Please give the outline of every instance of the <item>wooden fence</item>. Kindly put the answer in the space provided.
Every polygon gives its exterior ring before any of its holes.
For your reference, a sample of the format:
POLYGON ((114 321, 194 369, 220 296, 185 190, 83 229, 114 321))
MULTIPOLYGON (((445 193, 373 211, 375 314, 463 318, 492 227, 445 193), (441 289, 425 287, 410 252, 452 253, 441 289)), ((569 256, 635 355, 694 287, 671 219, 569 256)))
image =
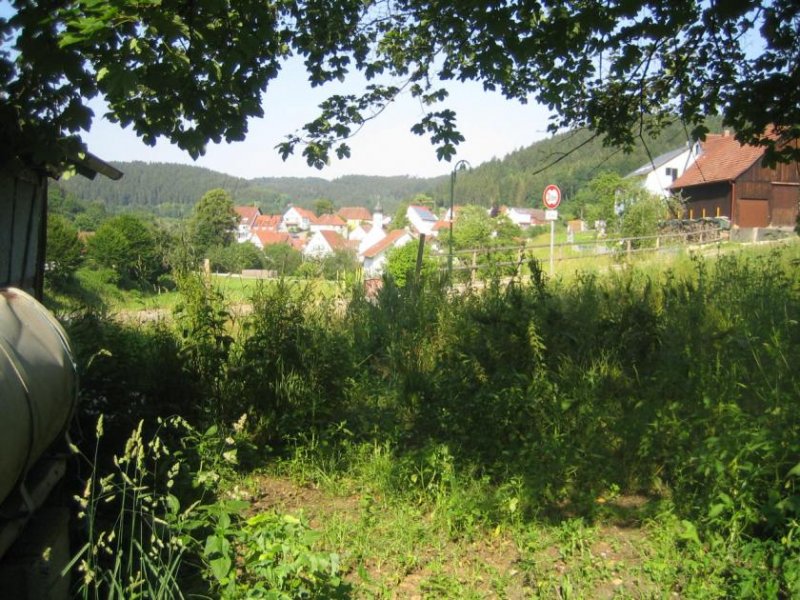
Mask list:
MULTIPOLYGON (((623 260, 646 253, 673 253, 680 248, 695 247, 719 243, 728 231, 720 228, 714 228, 649 236, 621 238, 605 238, 557 243, 553 245, 553 261, 557 263, 568 261, 604 258, 623 260)), ((481 270, 491 272, 500 269, 517 272, 527 260, 536 259, 545 265, 550 259, 551 244, 531 244, 526 241, 516 245, 487 247, 454 251, 452 270, 456 272, 469 271, 469 279, 474 281, 481 270)), ((434 255, 442 270, 447 270, 449 255, 446 244, 442 250, 434 255)))

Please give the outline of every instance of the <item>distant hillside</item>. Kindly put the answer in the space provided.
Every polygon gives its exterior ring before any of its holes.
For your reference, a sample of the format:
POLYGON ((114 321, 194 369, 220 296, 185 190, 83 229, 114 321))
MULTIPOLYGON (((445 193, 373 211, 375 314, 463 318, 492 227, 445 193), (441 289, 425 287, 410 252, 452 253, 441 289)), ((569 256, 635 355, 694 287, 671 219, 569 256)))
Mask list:
POLYGON ((261 178, 249 180, 231 176, 196 166, 165 163, 147 163, 138 161, 111 163, 125 174, 121 180, 113 181, 100 177, 93 181, 80 177, 74 177, 56 184, 83 201, 102 201, 111 212, 139 210, 165 217, 181 217, 190 214, 195 203, 210 189, 222 188, 230 192, 237 204, 256 204, 265 212, 282 212, 289 203, 310 207, 314 199, 329 198, 338 206, 353 205, 373 206, 379 200, 388 212, 404 200, 420 193, 430 192, 439 180, 407 177, 346 176, 330 181, 320 178, 261 178))
MULTIPOLYGON (((359 205, 371 207, 379 200, 388 214, 392 214, 400 203, 422 193, 431 194, 439 206, 449 204, 450 178, 446 176, 430 179, 406 177, 346 176, 330 181, 320 178, 260 178, 248 180, 193 166, 163 163, 123 162, 113 164, 126 175, 118 182, 99 177, 93 182, 79 176, 58 183, 64 190, 86 201, 103 201, 111 212, 140 210, 164 217, 182 217, 191 213, 192 208, 204 193, 213 188, 223 188, 230 192, 237 204, 256 204, 266 213, 282 212, 289 203, 310 207, 315 199, 328 198, 338 206, 359 205)), ((489 206, 495 203, 517 206, 540 206, 542 189, 549 183, 558 183, 564 195, 563 210, 569 211, 569 201, 585 184, 602 171, 611 171, 624 175, 647 163, 651 158, 686 144, 686 130, 679 123, 667 129, 658 137, 639 144, 630 155, 616 148, 605 147, 584 130, 560 134, 458 174, 454 197, 457 204, 478 204, 489 206)), ((712 131, 720 131, 720 120, 714 119, 706 123, 712 131)))

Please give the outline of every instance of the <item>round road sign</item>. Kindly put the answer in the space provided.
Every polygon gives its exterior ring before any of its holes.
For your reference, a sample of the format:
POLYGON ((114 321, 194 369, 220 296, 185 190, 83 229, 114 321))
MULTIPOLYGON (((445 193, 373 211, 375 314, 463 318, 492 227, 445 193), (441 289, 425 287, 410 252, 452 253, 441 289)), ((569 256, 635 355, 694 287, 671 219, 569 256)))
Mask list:
POLYGON ((545 187, 543 194, 543 201, 544 205, 547 209, 554 210, 559 206, 561 199, 561 192, 558 186, 553 184, 550 184, 545 187))

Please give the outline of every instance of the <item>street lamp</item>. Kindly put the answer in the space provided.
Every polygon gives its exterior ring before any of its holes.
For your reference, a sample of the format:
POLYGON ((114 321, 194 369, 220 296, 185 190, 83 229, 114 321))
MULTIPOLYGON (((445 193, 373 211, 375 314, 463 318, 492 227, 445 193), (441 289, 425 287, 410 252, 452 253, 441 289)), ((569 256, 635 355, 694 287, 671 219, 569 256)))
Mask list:
POLYGON ((452 284, 453 251, 453 233, 454 211, 454 189, 456 178, 457 170, 463 170, 470 167, 470 165, 468 161, 462 159, 455 163, 451 174, 450 191, 450 211, 449 234, 448 276, 448 281, 452 284))

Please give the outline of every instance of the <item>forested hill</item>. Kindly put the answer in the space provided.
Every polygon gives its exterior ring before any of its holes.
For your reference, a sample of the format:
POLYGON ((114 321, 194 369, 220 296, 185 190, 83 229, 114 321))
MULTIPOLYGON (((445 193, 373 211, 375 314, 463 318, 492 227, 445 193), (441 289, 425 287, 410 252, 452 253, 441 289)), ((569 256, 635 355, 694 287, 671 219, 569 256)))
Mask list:
POLYGON ((66 191, 85 201, 102 201, 111 212, 140 210, 164 217, 180 217, 188 215, 197 201, 210 189, 222 188, 230 192, 236 204, 256 204, 266 212, 280 212, 290 203, 310 207, 315 199, 328 198, 338 206, 351 205, 373 206, 378 200, 390 209, 406 199, 421 193, 429 193, 439 180, 407 177, 346 176, 330 181, 320 178, 273 178, 243 179, 195 166, 166 163, 137 162, 112 162, 125 175, 118 182, 99 177, 92 181, 78 176, 57 183, 66 191))
MULTIPOLYGON (((457 173, 456 203, 470 203, 488 206, 495 202, 508 205, 541 207, 541 193, 547 184, 554 183, 561 187, 566 206, 578 190, 602 171, 611 171, 624 176, 660 155, 687 144, 687 133, 682 124, 678 123, 666 129, 657 137, 640 140, 633 152, 628 154, 617 148, 605 147, 586 130, 581 130, 560 134, 509 154, 502 159, 494 159, 468 171, 457 173)), ((449 181, 437 185, 434 194, 436 198, 449 198, 449 181)), ((705 124, 713 132, 720 131, 721 123, 719 119, 709 119, 705 124)))
MULTIPOLYGON (((123 162, 112 164, 124 172, 124 177, 117 183, 99 176, 94 182, 78 176, 59 183, 65 190, 86 201, 103 201, 111 212, 141 210, 165 217, 185 217, 204 193, 213 188, 222 188, 230 192, 236 204, 256 204, 266 213, 282 212, 289 203, 310 207, 317 198, 328 198, 337 206, 360 205, 371 207, 379 200, 390 215, 400 203, 422 193, 431 195, 442 206, 449 201, 450 188, 448 176, 431 179, 406 177, 346 176, 330 181, 320 178, 260 178, 248 180, 193 166, 163 163, 123 162)), ((494 203, 518 206, 540 206, 542 189, 549 183, 559 184, 564 195, 564 209, 569 210, 570 198, 591 179, 605 170, 624 175, 647 163, 650 159, 687 144, 687 132, 680 123, 665 129, 660 136, 640 141, 633 153, 627 154, 616 148, 605 147, 587 131, 583 130, 560 134, 513 152, 501 159, 494 159, 458 174, 454 197, 457 204, 473 203, 488 206, 494 203)), ((721 130, 719 119, 712 119, 706 125, 714 132, 721 130)))

